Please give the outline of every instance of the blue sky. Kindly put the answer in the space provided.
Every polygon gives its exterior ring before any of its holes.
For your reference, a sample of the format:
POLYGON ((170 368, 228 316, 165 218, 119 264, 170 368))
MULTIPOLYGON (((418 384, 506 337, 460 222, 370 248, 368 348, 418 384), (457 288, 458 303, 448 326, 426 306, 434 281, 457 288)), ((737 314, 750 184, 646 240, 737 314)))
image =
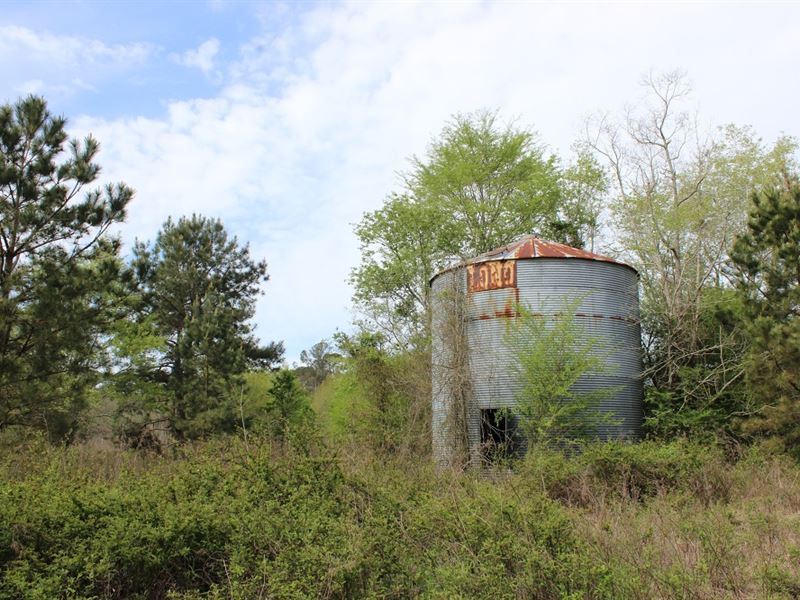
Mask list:
POLYGON ((4 24, 24 28, 44 37, 74 37, 88 44, 99 42, 105 46, 106 54, 91 61, 92 49, 83 48, 73 65, 79 69, 64 68, 57 60, 45 66, 36 54, 22 53, 5 66, 14 90, 32 89, 46 94, 53 107, 69 115, 83 112, 110 118, 134 114, 152 117, 163 115, 167 101, 213 95, 223 81, 198 68, 184 68, 177 57, 213 39, 211 48, 217 48, 213 58, 218 65, 234 60, 243 41, 261 37, 276 36, 295 21, 302 12, 313 8, 313 4, 293 5, 275 3, 259 5, 227 2, 97 2, 64 0, 60 2, 4 2, 4 24), (83 67, 92 64, 91 73, 83 67))
POLYGON ((75 136, 91 132, 101 141, 100 161, 106 181, 124 181, 138 190, 126 224, 118 231, 125 241, 152 238, 165 219, 195 212, 222 218, 228 229, 250 244, 253 255, 268 260, 271 277, 258 304, 257 332, 264 340, 285 339, 290 361, 321 338, 348 327, 352 319, 347 275, 360 258, 351 225, 398 187, 398 175, 411 155, 420 154, 452 114, 489 107, 539 133, 541 141, 567 160, 572 143, 582 137, 584 118, 599 111, 618 111, 641 96, 640 78, 650 70, 686 69, 694 87, 688 109, 696 112, 704 128, 730 123, 749 124, 769 143, 781 133, 800 135, 796 105, 800 90, 800 5, 791 3, 530 3, 442 2, 250 3, 216 0, 209 2, 5 2, 0 13, 0 101, 7 102, 29 92, 45 95, 54 111, 65 115, 75 136))

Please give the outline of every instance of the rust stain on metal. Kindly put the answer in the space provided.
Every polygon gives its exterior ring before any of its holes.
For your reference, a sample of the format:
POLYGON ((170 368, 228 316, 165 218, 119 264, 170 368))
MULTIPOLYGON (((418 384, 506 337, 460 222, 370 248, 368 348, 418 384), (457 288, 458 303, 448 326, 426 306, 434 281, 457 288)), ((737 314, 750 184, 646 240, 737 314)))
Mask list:
MULTIPOLYGON (((475 320, 490 320, 500 318, 514 318, 520 315, 518 308, 519 305, 518 300, 513 300, 509 298, 505 303, 502 309, 496 309, 489 313, 483 313, 472 319, 475 320)), ((515 298, 518 298, 518 294, 515 294, 515 298)))
POLYGON ((515 318, 521 315, 517 307, 518 306, 510 301, 500 310, 496 310, 491 313, 484 313, 472 318, 471 320, 486 320, 515 318))
POLYGON ((516 261, 512 260, 503 260, 499 261, 488 261, 470 265, 467 270, 468 290, 471 293, 506 288, 516 287, 516 261))
POLYGON ((496 318, 511 318, 515 317, 519 315, 516 305, 509 299, 506 303, 503 310, 494 312, 496 318))
POLYGON ((635 319, 630 317, 629 317, 614 315, 615 316, 610 316, 607 318, 614 320, 620 321, 628 323, 632 323, 634 324, 640 322, 635 319))

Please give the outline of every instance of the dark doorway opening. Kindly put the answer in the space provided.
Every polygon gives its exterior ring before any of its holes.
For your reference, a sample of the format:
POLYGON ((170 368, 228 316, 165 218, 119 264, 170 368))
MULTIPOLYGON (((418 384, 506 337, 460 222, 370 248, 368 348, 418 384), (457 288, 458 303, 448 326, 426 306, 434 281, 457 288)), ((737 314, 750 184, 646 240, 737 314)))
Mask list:
POLYGON ((481 409, 481 451, 484 461, 492 463, 511 458, 516 455, 519 445, 516 433, 516 419, 508 410, 509 409, 481 409))

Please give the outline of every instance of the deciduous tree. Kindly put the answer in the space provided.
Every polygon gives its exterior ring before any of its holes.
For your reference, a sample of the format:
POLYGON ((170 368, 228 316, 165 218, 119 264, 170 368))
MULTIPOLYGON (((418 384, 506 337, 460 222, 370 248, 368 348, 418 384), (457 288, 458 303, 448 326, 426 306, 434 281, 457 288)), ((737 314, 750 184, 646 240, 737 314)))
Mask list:
POLYGON ((605 189, 604 174, 587 153, 570 169, 563 169, 554 155, 547 155, 531 131, 501 123, 495 113, 484 111, 473 114, 455 116, 432 143, 424 158, 413 157, 410 171, 402 174, 403 188, 402 193, 390 195, 382 208, 365 215, 355 230, 362 246, 362 261, 350 276, 355 289, 354 300, 373 328, 377 326, 394 344, 403 346, 427 334, 430 303, 428 283, 432 275, 454 261, 476 255, 510 242, 522 235, 533 233, 579 246, 583 246, 587 223, 596 223, 598 212, 586 201, 605 189))
POLYGON ((603 413, 597 408, 601 402, 613 396, 618 390, 613 388, 590 391, 578 391, 575 384, 584 376, 609 371, 604 356, 609 350, 602 341, 589 335, 576 321, 574 314, 581 301, 564 301, 560 314, 550 319, 522 304, 517 307, 517 318, 509 322, 506 339, 512 362, 511 367, 521 383, 513 413, 519 417, 519 429, 532 447, 549 443, 576 444, 595 433, 600 426, 613 423, 614 416, 603 413))
POLYGON ((334 347, 328 340, 324 339, 315 344, 308 350, 303 350, 300 355, 300 359, 304 366, 294 371, 307 388, 311 390, 315 389, 325 380, 327 376, 334 372, 337 366, 337 359, 342 358, 334 351, 334 347))
POLYGON ((727 126, 712 134, 705 134, 683 105, 691 92, 684 72, 652 74, 643 81, 647 96, 618 121, 605 117, 595 123, 587 141, 608 164, 615 190, 611 206, 614 236, 624 259, 639 270, 642 288, 642 321, 645 338, 647 376, 650 382, 649 413, 678 418, 673 424, 694 422, 702 430, 720 424, 694 418, 699 415, 732 415, 741 396, 735 388, 743 377, 741 332, 735 327, 721 327, 714 320, 715 312, 731 309, 732 295, 717 291, 730 288, 725 267, 733 238, 745 229, 750 192, 773 182, 782 168, 791 161, 797 143, 789 138, 780 138, 773 147, 766 147, 748 127, 727 126))

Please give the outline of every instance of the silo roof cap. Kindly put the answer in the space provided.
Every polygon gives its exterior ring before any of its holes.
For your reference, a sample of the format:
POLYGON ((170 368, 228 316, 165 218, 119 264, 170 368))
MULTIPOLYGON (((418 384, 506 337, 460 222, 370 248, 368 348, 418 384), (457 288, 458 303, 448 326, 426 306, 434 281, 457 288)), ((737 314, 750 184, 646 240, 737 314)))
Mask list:
POLYGON ((492 250, 465 261, 466 264, 500 260, 539 258, 579 258, 620 264, 624 264, 611 258, 559 243, 544 240, 534 236, 526 236, 507 245, 492 250))
POLYGON ((435 275, 432 280, 442 273, 461 266, 486 262, 495 261, 525 259, 546 258, 584 259, 612 263, 627 267, 635 271, 633 267, 609 257, 597 254, 560 243, 544 240, 529 234, 509 244, 489 251, 451 266, 435 275))

